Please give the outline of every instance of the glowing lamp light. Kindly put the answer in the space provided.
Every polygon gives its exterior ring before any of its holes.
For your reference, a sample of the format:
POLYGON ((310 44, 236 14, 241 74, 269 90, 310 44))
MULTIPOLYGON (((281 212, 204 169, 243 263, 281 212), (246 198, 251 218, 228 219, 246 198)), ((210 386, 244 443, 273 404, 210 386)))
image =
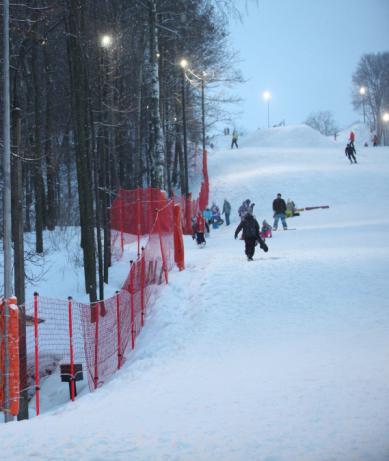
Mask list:
POLYGON ((361 86, 359 90, 360 95, 363 96, 366 94, 366 88, 363 86, 361 86))
POLYGON ((112 44, 112 37, 109 35, 103 35, 101 39, 101 43, 102 47, 107 48, 109 48, 112 44))
POLYGON ((265 91, 263 94, 263 99, 264 97, 265 101, 269 101, 271 98, 271 93, 269 91, 265 91))
POLYGON ((182 59, 180 62, 180 66, 184 69, 188 66, 188 61, 186 59, 182 59))
POLYGON ((386 123, 388 123, 389 121, 389 113, 387 112, 385 112, 382 117, 382 120, 386 123))

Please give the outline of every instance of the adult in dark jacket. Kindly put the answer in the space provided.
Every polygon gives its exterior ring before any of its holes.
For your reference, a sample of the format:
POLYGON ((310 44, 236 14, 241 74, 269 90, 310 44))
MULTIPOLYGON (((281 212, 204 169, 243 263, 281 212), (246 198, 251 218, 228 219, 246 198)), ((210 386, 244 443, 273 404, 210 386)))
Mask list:
POLYGON ((258 240, 261 248, 266 252, 269 250, 266 244, 260 236, 259 229, 259 224, 252 214, 247 214, 237 227, 235 233, 235 239, 237 238, 240 231, 243 230, 243 238, 245 241, 245 253, 249 261, 252 261, 255 251, 255 245, 258 240))
POLYGON ((222 215, 225 214, 226 225, 228 226, 230 223, 230 222, 231 204, 226 200, 228 199, 224 199, 223 207, 222 211, 222 215))
POLYGON ((287 207, 285 202, 281 197, 281 193, 277 193, 277 198, 273 200, 273 207, 274 217, 273 230, 277 230, 278 226, 279 219, 281 219, 284 231, 285 230, 287 230, 287 225, 285 217, 286 217, 286 213, 287 207))
POLYGON ((348 143, 345 149, 345 153, 348 158, 349 158, 351 164, 352 163, 357 163, 355 156, 356 152, 354 145, 350 142, 351 143, 348 143))

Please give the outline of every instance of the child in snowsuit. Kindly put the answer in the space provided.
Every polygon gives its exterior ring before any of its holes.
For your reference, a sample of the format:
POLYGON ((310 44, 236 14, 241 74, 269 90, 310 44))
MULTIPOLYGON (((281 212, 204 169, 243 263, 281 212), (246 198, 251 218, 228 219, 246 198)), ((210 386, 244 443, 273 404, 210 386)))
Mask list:
POLYGON ((249 261, 252 261, 255 252, 255 248, 256 242, 258 242, 262 250, 266 252, 268 251, 268 247, 261 237, 259 230, 259 225, 257 221, 252 214, 247 214, 244 218, 240 223, 236 229, 234 236, 236 240, 240 231, 243 230, 243 236, 242 236, 245 241, 245 253, 249 261))
POLYGON ((253 214, 253 209, 255 205, 255 203, 251 203, 251 201, 250 199, 246 199, 239 208, 238 211, 239 216, 241 220, 249 213, 249 214, 253 214))
POLYGON ((263 240, 264 239, 268 238, 272 238, 272 228, 270 224, 265 220, 263 220, 261 229, 260 234, 263 240))
POLYGON ((345 153, 348 158, 349 158, 351 164, 352 163, 357 163, 355 156, 356 152, 354 145, 350 142, 351 143, 348 143, 345 149, 345 153))
POLYGON ((223 224, 224 221, 221 218, 220 214, 220 210, 218 206, 217 206, 214 201, 211 208, 212 218, 213 229, 214 228, 218 228, 219 225, 223 224))
POLYGON ((287 218, 295 216, 299 216, 300 214, 296 211, 296 207, 294 201, 288 199, 286 205, 286 213, 285 213, 287 218))
POLYGON ((204 234, 206 230, 206 223, 204 218, 201 213, 199 211, 195 219, 194 220, 192 227, 193 233, 192 238, 195 239, 196 237, 196 241, 198 245, 199 246, 205 246, 206 242, 204 236, 204 234))

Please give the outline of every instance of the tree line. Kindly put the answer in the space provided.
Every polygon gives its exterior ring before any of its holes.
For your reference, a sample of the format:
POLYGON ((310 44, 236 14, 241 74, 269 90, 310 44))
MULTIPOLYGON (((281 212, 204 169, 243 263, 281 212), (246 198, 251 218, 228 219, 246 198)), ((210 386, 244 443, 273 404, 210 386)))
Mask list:
MULTIPOLYGON (((151 186, 188 195, 188 171, 192 145, 202 142, 200 85, 210 86, 239 79, 231 65, 227 28, 229 15, 235 11, 233 1, 188 0, 32 0, 28 2, 12 2, 10 9, 11 98, 12 112, 12 211, 15 264, 15 290, 20 301, 24 302, 24 245, 23 233, 33 231, 36 236, 36 253, 41 254, 45 250, 44 230, 52 230, 59 225, 80 225, 86 290, 92 302, 104 298, 104 282, 108 282, 108 269, 110 261, 109 207, 117 189, 151 186), (188 60, 192 74, 185 71, 179 64, 183 58, 188 60)), ((223 116, 216 97, 207 99, 207 125, 223 116)))

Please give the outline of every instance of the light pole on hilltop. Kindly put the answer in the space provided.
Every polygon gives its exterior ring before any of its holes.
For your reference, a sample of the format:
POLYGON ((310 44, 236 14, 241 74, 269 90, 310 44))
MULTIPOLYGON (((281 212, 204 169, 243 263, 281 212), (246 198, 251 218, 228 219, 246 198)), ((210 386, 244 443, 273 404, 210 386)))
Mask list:
POLYGON ((382 120, 384 123, 384 145, 388 145, 389 144, 388 135, 389 116, 389 112, 385 112, 382 116, 382 120))
POLYGON ((365 103, 366 87, 362 86, 361 86, 359 90, 359 94, 360 94, 362 98, 363 112, 363 117, 364 125, 366 121, 365 112, 365 103))
POLYGON ((264 100, 267 102, 267 114, 268 128, 270 128, 270 104, 271 94, 269 91, 265 91, 263 94, 263 96, 264 100))
POLYGON ((188 62, 186 59, 182 59, 180 62, 182 81, 182 112, 183 128, 184 162, 184 183, 185 195, 187 196, 189 192, 188 164, 187 139, 186 114, 186 90, 185 81, 186 77, 185 70, 188 66, 188 62))

